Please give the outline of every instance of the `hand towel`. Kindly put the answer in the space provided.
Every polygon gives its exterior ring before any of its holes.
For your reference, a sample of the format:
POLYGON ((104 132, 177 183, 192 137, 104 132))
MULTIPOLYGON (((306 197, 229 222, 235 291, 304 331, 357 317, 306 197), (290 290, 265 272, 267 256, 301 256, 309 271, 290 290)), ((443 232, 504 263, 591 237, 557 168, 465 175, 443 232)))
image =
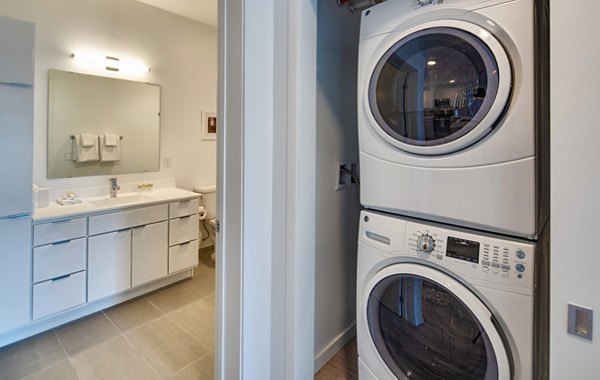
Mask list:
POLYGON ((74 137, 72 145, 72 160, 78 163, 95 161, 99 161, 98 140, 97 135, 93 135, 91 146, 84 146, 84 141, 83 134, 79 134, 74 137))
POLYGON ((119 136, 115 134, 106 134, 104 135, 105 139, 105 143, 107 147, 113 147, 117 146, 120 140, 120 136, 119 136))
POLYGON ((116 143, 115 146, 107 146, 107 134, 100 136, 100 162, 112 162, 120 160, 120 139, 117 135, 116 143))
POLYGON ((91 147, 95 144, 97 140, 97 136, 93 134, 87 133, 82 133, 81 136, 81 146, 87 148, 91 147))

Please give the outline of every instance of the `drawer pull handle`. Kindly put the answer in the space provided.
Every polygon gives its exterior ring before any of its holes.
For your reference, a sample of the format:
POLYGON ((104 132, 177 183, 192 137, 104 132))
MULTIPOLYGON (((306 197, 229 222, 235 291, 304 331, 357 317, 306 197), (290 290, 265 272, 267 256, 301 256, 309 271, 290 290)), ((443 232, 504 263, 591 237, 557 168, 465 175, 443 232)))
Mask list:
POLYGON ((67 223, 71 221, 70 219, 65 219, 67 220, 61 220, 52 222, 51 224, 62 224, 67 223))
POLYGON ((62 280, 70 277, 71 275, 72 274, 68 274, 66 275, 60 276, 55 278, 51 280, 52 282, 62 280))
POLYGON ((66 240, 53 243, 51 244, 54 246, 62 245, 67 244, 71 242, 70 238, 69 240, 66 240))

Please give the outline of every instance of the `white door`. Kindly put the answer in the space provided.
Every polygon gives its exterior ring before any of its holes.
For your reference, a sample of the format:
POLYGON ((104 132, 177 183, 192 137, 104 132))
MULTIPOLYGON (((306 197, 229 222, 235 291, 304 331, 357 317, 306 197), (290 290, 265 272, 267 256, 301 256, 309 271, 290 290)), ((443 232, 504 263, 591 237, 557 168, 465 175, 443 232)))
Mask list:
POLYGON ((26 324, 29 320, 30 290, 30 272, 31 264, 30 259, 31 219, 28 217, 0 219, 0 333, 7 330, 26 324))
POLYGON ((388 378, 390 374, 400 379, 428 379, 495 380, 512 378, 509 352, 489 310, 471 291, 455 279, 435 269, 421 265, 404 263, 386 267, 372 278, 363 297, 362 310, 369 329, 370 345, 378 352, 381 366, 371 363, 371 370, 378 371, 378 376, 388 378))
POLYGON ((361 94, 363 104, 374 118, 373 128, 380 136, 399 149, 412 153, 426 155, 438 155, 451 153, 475 143, 493 129, 502 115, 509 101, 512 82, 511 66, 505 50, 490 32, 475 24, 456 20, 444 20, 425 23, 413 28, 390 36, 382 47, 382 57, 374 57, 371 70, 372 74, 366 94, 361 94))
POLYGON ((165 276, 167 275, 168 263, 168 221, 137 227, 132 230, 132 286, 140 285, 165 276))
POLYGON ((120 231, 90 237, 88 241, 88 301, 91 302, 106 296, 111 295, 131 288, 131 229, 126 230, 120 231))
POLYGON ((22 84, 32 86, 34 78, 33 74, 34 64, 34 41, 35 25, 31 23, 0 16, 0 57, 0 82, 18 84, 22 84))

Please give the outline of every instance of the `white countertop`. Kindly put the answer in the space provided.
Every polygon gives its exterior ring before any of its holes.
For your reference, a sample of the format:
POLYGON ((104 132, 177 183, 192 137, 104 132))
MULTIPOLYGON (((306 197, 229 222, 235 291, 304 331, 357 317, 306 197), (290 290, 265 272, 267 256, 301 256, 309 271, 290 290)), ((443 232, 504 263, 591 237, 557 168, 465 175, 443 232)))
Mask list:
POLYGON ((60 218, 82 216, 109 211, 116 211, 135 207, 190 199, 199 197, 199 194, 185 190, 174 188, 164 188, 145 192, 119 193, 116 198, 110 198, 106 196, 90 198, 82 198, 82 203, 63 206, 56 203, 51 203, 48 207, 35 209, 33 215, 34 222, 60 218))

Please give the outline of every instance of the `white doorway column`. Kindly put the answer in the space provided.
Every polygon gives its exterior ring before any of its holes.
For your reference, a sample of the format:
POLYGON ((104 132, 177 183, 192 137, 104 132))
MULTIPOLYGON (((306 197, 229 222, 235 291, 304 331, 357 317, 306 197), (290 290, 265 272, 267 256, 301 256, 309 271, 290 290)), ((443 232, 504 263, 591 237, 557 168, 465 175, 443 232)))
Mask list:
POLYGON ((222 0, 220 4, 219 37, 219 116, 220 120, 218 178, 220 231, 217 241, 217 325, 216 378, 223 379, 304 379, 313 377, 314 343, 315 176, 316 18, 316 1, 294 0, 222 0))

